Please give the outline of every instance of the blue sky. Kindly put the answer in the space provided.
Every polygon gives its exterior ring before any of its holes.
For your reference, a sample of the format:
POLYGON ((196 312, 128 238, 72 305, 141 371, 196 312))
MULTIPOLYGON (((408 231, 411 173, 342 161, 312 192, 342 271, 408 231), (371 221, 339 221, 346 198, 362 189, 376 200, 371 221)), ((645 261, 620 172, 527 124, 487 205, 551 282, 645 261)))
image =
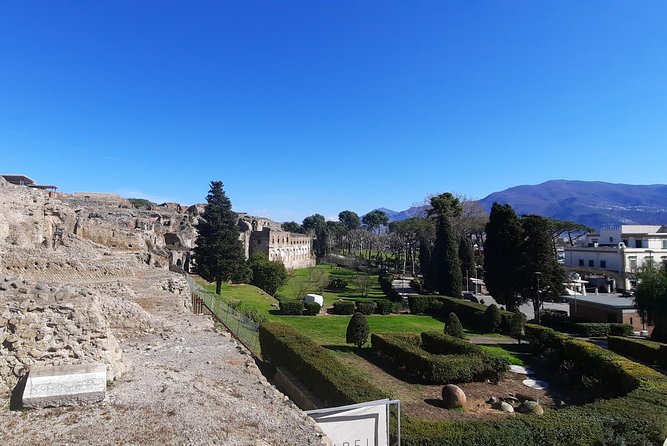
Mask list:
POLYGON ((187 204, 204 201, 210 180, 222 180, 236 210, 269 216, 279 221, 299 220, 316 212, 330 217, 347 208, 362 213, 381 206, 401 211, 431 193, 450 191, 478 198, 509 187, 560 178, 643 184, 664 183, 667 152, 667 11, 666 1, 418 1, 117 1, 26 1, 0 3, 0 172, 22 173, 66 191, 103 191, 187 204))

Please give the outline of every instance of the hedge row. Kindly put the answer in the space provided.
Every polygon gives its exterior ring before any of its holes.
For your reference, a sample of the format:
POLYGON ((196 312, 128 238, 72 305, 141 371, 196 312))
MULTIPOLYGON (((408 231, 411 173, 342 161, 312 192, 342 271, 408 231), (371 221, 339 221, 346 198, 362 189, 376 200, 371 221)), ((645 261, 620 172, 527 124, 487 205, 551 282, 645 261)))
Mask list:
POLYGON ((279 307, 282 314, 289 315, 302 315, 304 308, 304 303, 299 300, 283 300, 279 302, 279 307))
POLYGON ((371 339, 372 347, 375 352, 386 357, 398 367, 403 368, 410 374, 431 383, 445 384, 477 381, 489 378, 497 378, 500 374, 508 369, 508 364, 500 359, 490 357, 484 354, 461 354, 443 355, 430 353, 422 348, 420 344, 420 335, 413 333, 384 333, 382 334, 372 334, 371 339))
POLYGON ((468 341, 442 333, 433 331, 421 332, 421 340, 423 349, 431 353, 444 355, 459 354, 481 355, 485 354, 484 350, 480 347, 468 341))
POLYGON ((667 370, 667 344, 663 344, 647 340, 614 336, 608 336, 608 348, 611 350, 624 356, 628 356, 650 365, 656 364, 667 370))
POLYGON ((391 301, 400 302, 402 299, 398 292, 394 289, 392 284, 393 276, 389 274, 380 274, 378 277, 379 284, 381 288, 384 293, 391 301))
POLYGON ((341 300, 333 303, 333 307, 332 312, 339 315, 349 315, 353 314, 356 310, 356 303, 353 301, 345 301, 341 300))
POLYGON ((437 445, 456 446, 521 444, 546 446, 613 445, 661 445, 667 435, 667 377, 645 366, 636 363, 586 342, 563 335, 548 328, 535 325, 526 325, 526 333, 537 349, 549 348, 564 360, 580 361, 600 376, 607 376, 611 378, 608 386, 619 386, 620 393, 627 392, 621 397, 602 400, 579 406, 569 406, 556 410, 547 410, 542 417, 519 416, 487 421, 423 421, 407 419, 402 420, 402 444, 406 446, 433 446, 437 445))
POLYGON ((279 322, 268 322, 261 325, 259 331, 259 338, 263 359, 276 366, 286 366, 297 377, 327 406, 344 405, 387 398, 388 396, 365 379, 361 378, 322 347, 299 333, 294 328, 279 322))
POLYGON ((579 335, 589 337, 602 337, 611 335, 618 336, 631 336, 633 333, 633 329, 631 325, 618 323, 574 323, 574 329, 579 335))

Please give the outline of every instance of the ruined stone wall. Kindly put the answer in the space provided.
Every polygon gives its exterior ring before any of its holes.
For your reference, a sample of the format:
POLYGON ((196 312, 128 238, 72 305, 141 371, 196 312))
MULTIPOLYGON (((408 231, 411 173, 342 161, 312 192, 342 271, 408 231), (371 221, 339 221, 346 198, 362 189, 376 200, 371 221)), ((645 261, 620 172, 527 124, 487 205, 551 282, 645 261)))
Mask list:
POLYGON ((270 236, 269 259, 281 261, 287 269, 291 269, 311 267, 315 265, 315 258, 312 252, 312 238, 308 235, 292 233, 282 231, 278 232, 272 232, 270 236))

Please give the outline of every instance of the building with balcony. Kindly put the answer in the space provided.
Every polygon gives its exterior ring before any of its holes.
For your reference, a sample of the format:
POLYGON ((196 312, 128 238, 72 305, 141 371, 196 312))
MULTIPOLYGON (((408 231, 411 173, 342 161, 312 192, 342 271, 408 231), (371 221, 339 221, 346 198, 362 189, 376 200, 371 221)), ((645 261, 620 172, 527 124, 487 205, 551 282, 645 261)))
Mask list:
POLYGON ((602 274, 607 276, 615 282, 614 288, 624 291, 630 291, 636 283, 635 275, 639 267, 647 262, 656 262, 667 263, 667 225, 623 225, 619 227, 603 228, 597 233, 587 234, 586 238, 577 246, 565 246, 564 251, 564 263, 566 267, 579 271, 585 274, 602 274))

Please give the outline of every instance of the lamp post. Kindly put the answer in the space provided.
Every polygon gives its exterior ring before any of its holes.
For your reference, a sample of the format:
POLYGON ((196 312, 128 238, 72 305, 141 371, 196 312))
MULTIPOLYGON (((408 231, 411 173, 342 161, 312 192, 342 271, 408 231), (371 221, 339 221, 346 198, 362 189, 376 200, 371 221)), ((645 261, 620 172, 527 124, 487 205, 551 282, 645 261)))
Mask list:
POLYGON ((534 273, 536 277, 537 284, 536 293, 536 303, 534 306, 535 320, 538 325, 540 322, 540 277, 543 273, 538 271, 534 273))

